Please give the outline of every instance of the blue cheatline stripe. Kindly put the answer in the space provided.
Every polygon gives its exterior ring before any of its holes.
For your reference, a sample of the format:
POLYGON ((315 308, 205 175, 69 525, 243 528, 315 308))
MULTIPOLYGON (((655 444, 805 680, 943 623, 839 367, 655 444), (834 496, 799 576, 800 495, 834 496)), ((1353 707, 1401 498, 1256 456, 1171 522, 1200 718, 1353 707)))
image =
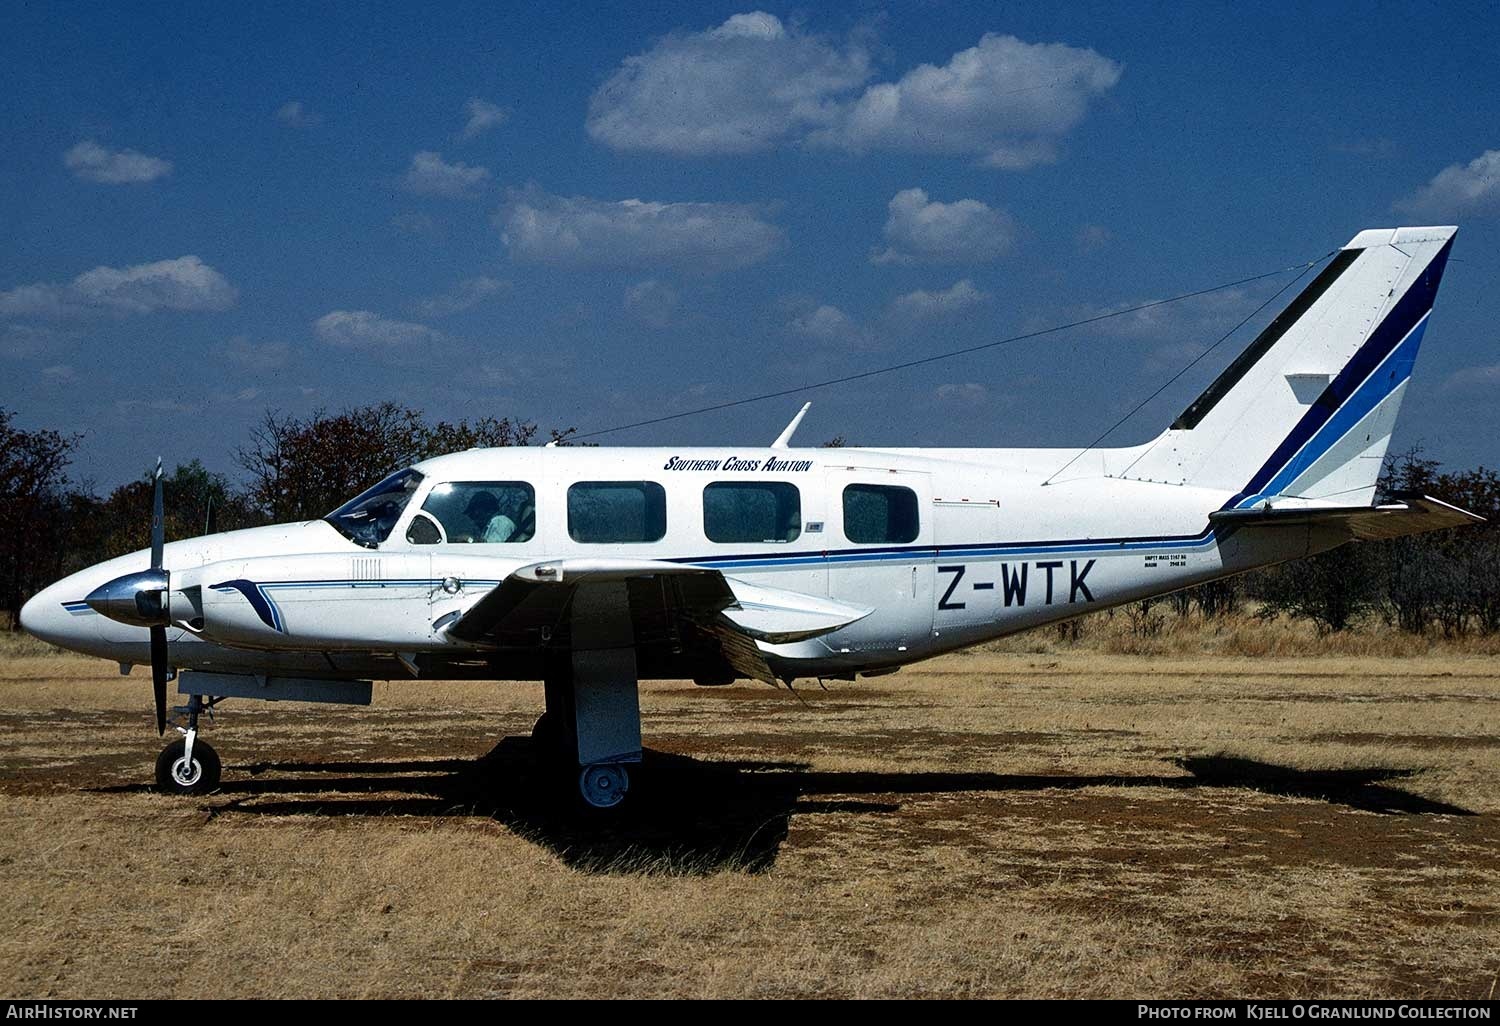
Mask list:
POLYGON ((1425 316, 1382 365, 1377 368, 1303 449, 1294 456, 1260 492, 1242 499, 1237 505, 1246 508, 1263 498, 1280 494, 1350 432, 1366 416, 1410 378, 1418 350, 1428 321, 1425 316))
POLYGON ((65 602, 61 604, 66 611, 72 614, 80 614, 89 613, 93 611, 86 602, 81 600, 77 601, 65 602))
POLYGON ((1212 528, 1195 535, 1147 536, 1090 540, 998 542, 957 545, 918 545, 870 550, 842 550, 791 555, 775 554, 748 554, 720 557, 680 557, 664 561, 722 570, 741 569, 764 569, 816 565, 835 565, 892 561, 909 562, 914 559, 973 558, 993 557, 1010 558, 1064 554, 1209 549, 1217 542, 1212 528))
POLYGON ((1411 286, 1242 490, 1226 504, 1226 508, 1242 504, 1246 497, 1269 494, 1268 485, 1321 430, 1372 374, 1429 314, 1452 246, 1451 238, 1439 251, 1411 286))

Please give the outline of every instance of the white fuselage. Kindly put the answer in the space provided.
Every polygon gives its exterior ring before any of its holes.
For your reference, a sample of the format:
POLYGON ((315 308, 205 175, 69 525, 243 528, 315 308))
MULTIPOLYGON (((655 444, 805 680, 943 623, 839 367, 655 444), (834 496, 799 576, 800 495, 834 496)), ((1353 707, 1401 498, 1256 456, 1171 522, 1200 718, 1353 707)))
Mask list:
MULTIPOLYGON (((1139 449, 1075 450, 961 450, 593 448, 554 447, 472 450, 417 463, 421 479, 385 539, 372 547, 351 540, 325 520, 252 529, 168 543, 164 563, 172 579, 171 660, 176 667, 246 673, 295 672, 326 677, 479 676, 522 680, 538 675, 523 653, 452 639, 442 629, 518 568, 553 559, 613 557, 710 567, 735 580, 872 608, 871 614, 823 636, 790 644, 757 643, 779 676, 841 675, 886 669, 1016 632, 1324 549, 1341 539, 1314 529, 1213 531, 1207 516, 1234 497, 1226 491, 1113 477, 1139 449), (459 541, 415 523, 440 488, 475 483, 527 484, 534 492, 534 525, 525 541, 459 541), (645 482, 659 487, 662 519, 642 533, 656 540, 579 541, 569 491, 581 482, 645 482), (727 483, 790 485, 777 490, 789 529, 752 541, 716 541, 705 515, 705 488, 727 483)), ((126 663, 149 662, 147 631, 99 616, 81 601, 98 585, 149 565, 140 551, 93 567, 48 587, 30 602, 23 616, 28 630, 61 646, 126 663)), ((666 663, 641 675, 693 676, 693 667, 666 663)))

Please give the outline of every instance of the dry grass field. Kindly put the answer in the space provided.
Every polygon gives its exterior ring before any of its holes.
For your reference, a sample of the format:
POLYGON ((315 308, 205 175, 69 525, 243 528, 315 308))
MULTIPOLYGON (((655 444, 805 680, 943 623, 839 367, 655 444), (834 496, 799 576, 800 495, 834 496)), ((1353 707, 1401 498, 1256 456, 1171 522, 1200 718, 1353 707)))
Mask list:
POLYGON ((539 685, 381 684, 370 710, 227 702, 207 733, 226 765, 223 792, 189 800, 156 795, 147 786, 156 749, 145 674, 120 679, 111 665, 12 644, 0 673, 0 986, 9 997, 374 996, 1299 996, 1484 997, 1496 992, 1500 947, 1500 657, 1436 644, 1231 640, 1131 630, 1132 642, 1060 647, 1049 633, 871 680, 787 693, 760 686, 647 685, 643 698, 648 757, 635 816, 597 832, 556 811, 532 766, 527 732, 541 705, 539 685))

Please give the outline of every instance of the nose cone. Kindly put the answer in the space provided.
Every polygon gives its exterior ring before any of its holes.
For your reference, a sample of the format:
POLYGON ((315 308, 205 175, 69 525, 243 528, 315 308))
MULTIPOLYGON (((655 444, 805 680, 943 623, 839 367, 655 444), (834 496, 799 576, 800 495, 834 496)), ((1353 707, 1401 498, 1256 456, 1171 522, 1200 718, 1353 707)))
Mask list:
POLYGON ((87 612, 78 594, 67 594, 69 582, 65 580, 44 589, 24 604, 20 612, 20 625, 26 632, 43 641, 64 647, 72 647, 70 643, 76 641, 80 631, 79 626, 74 622, 79 612, 87 612), (78 608, 70 611, 69 606, 78 608))

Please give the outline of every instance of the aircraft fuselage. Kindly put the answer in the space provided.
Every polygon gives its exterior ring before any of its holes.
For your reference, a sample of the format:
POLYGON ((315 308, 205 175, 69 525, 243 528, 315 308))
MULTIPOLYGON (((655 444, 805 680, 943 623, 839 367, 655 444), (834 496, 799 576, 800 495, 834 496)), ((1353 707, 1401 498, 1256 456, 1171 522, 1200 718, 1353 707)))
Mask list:
MULTIPOLYGON (((1216 490, 1111 477, 1137 450, 1054 450, 688 449, 555 447, 477 450, 431 459, 413 468, 421 476, 382 540, 359 543, 324 519, 169 542, 164 559, 173 581, 172 663, 179 667, 242 673, 297 672, 329 677, 477 676, 535 680, 542 672, 524 644, 514 650, 454 640, 442 628, 520 567, 550 561, 603 556, 707 567, 738 581, 870 607, 869 616, 817 638, 759 647, 780 676, 801 677, 883 670, 1027 629, 1326 548, 1341 539, 1315 531, 1214 530, 1207 517, 1232 497, 1216 490), (438 498, 480 492, 530 497, 535 517, 523 540, 486 541, 438 498)), ((26 608, 27 629, 58 644, 123 663, 149 662, 145 630, 98 615, 82 601, 97 586, 147 565, 142 551, 91 567, 44 590, 26 608)), ((642 662, 642 676, 695 677, 692 662, 663 657, 642 662)))

